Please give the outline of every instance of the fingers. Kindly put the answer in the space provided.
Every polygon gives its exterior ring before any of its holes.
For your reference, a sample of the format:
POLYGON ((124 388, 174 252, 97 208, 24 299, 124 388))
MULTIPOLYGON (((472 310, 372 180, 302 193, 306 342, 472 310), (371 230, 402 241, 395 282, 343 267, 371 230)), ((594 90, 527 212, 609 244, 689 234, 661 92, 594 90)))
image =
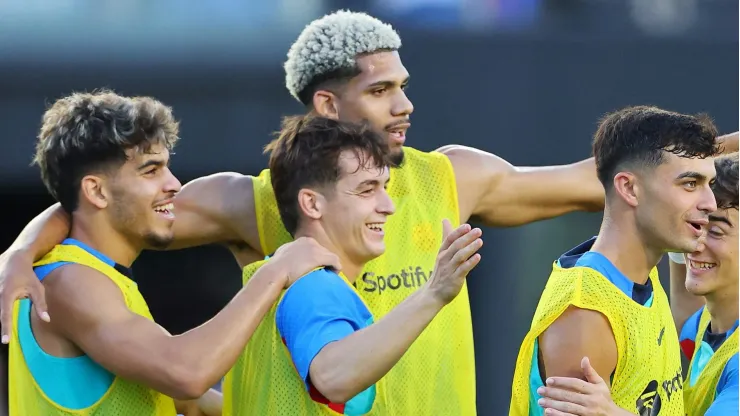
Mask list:
POLYGON ((547 398, 542 398, 538 400, 538 406, 545 408, 545 415, 565 415, 586 416, 590 414, 584 407, 573 403, 560 401, 547 398))
POLYGON ((593 385, 588 382, 576 378, 564 377, 551 377, 546 380, 547 387, 574 391, 580 393, 586 394, 590 393, 594 391, 593 385))
MULTIPOLYGON (((447 250, 452 244, 462 236, 469 232, 471 228, 469 224, 463 224, 456 229, 451 232, 444 237, 442 244, 440 248, 440 252, 447 250)), ((443 220, 443 229, 445 226, 443 220)), ((448 224, 449 224, 449 221, 445 220, 448 224)))
MULTIPOLYGON (((461 264, 466 261, 482 247, 483 243, 480 238, 475 238, 475 239, 455 253, 452 258, 452 264, 461 264)), ((464 240, 468 240, 474 236, 474 232, 478 229, 472 231, 457 241, 464 240)), ((458 242, 454 243, 457 244, 458 242)))
POLYGON ((8 344, 12 327, 12 308, 13 304, 12 300, 12 294, 6 291, 4 291, 2 295, 2 300, 0 300, 0 339, 3 344, 8 344))
POLYGON ((476 253, 462 264, 458 268, 456 272, 463 276, 467 276, 468 273, 479 264, 481 257, 480 253, 476 253))
POLYGON ((570 413, 562 412, 558 410, 550 408, 546 408, 548 409, 545 409, 544 414, 547 416, 580 416, 570 413))
POLYGON ((453 231, 453 229, 451 223, 448 219, 443 219, 442 226, 443 224, 443 240, 445 240, 453 231))
POLYGON ((581 362, 581 367, 587 380, 594 384, 600 384, 604 382, 603 380, 596 371, 590 364, 588 357, 584 357, 581 362))
POLYGON ((40 319, 46 322, 50 322, 50 317, 48 313, 48 310, 45 297, 45 289, 43 285, 39 280, 35 280, 33 285, 29 289, 29 296, 31 299, 34 308, 40 319))
POLYGON ((326 253, 323 258, 324 259, 321 265, 332 268, 337 271, 340 271, 342 268, 339 258, 339 257, 332 253, 326 253))
MULTIPOLYGON (((452 259, 459 252, 468 246, 481 236, 482 232, 479 228, 475 228, 466 233, 460 235, 455 239, 449 247, 442 255, 445 259, 446 258, 452 259)), ((463 258, 459 258, 458 264, 463 262, 467 257, 463 258)), ((457 233, 455 231, 451 236, 457 233)))
POLYGON ((586 403, 587 396, 576 391, 568 390, 560 388, 546 387, 541 387, 537 389, 537 393, 544 398, 562 402, 566 402, 578 405, 585 406, 587 402, 586 403))

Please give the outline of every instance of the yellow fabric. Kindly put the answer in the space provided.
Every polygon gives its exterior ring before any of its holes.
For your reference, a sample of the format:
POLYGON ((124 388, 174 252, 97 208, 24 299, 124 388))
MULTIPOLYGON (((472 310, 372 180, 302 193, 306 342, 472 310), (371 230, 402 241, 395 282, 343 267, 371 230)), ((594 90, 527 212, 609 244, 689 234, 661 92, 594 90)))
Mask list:
MULTIPOLYGON (((38 386, 26 365, 19 343, 18 331, 14 331, 9 351, 9 378, 10 392, 9 403, 11 416, 64 416, 68 415, 83 416, 126 416, 130 415, 145 416, 176 416, 174 401, 166 396, 139 384, 116 377, 105 395, 96 403, 86 409, 76 410, 63 408, 49 399, 38 386)), ((78 246, 68 245, 59 245, 34 265, 38 266, 59 262, 72 262, 92 268, 107 276, 121 289, 128 307, 131 311, 152 320, 150 312, 135 283, 105 263, 78 246)), ((14 323, 18 324, 19 302, 14 305, 14 323)))
MULTIPOLYGON (((283 291, 279 299, 271 308, 255 331, 245 349, 224 379, 223 388, 224 401, 223 406, 223 415, 245 416, 250 415, 291 416, 314 415, 338 415, 325 405, 313 401, 306 390, 305 386, 294 366, 288 350, 281 338, 276 325, 276 315, 277 307, 287 291, 283 291)), ((243 269, 243 281, 245 285, 249 280, 266 261, 261 261, 249 265, 243 269)), ((384 379, 376 383, 376 400, 374 404, 374 410, 384 395, 384 379)), ((357 290, 342 276, 350 288, 357 290)))
POLYGON ((533 353, 534 341, 570 306, 597 311, 605 315, 611 326, 617 346, 618 360, 611 386, 611 393, 615 403, 625 409, 637 414, 659 414, 655 413, 642 413, 637 409, 654 408, 660 407, 660 415, 684 415, 682 391, 680 348, 667 297, 658 278, 657 269, 653 269, 650 274, 653 287, 653 303, 649 308, 636 303, 598 272, 586 267, 561 268, 555 263, 535 313, 531 327, 522 344, 516 363, 509 414, 513 416, 527 416, 529 412, 530 374, 533 353))
POLYGON ((689 380, 691 379, 694 361, 697 357, 697 353, 710 322, 711 317, 707 309, 705 308, 700 318, 699 326, 695 343, 695 348, 687 376, 684 382, 684 394, 685 406, 688 416, 702 416, 711 405, 715 398, 717 385, 721 375, 728 361, 733 355, 738 353, 738 330, 734 331, 732 335, 727 339, 723 343, 710 359, 702 371, 694 386, 690 386, 689 380))
MULTIPOLYGON (((392 169, 388 191, 396 206, 396 213, 389 217, 386 227, 386 253, 367 264, 361 277, 355 282, 358 291, 378 321, 416 290, 430 277, 442 239, 442 220, 446 218, 455 226, 459 223, 458 197, 453 169, 448 157, 436 152, 427 153, 405 147, 405 160, 402 168, 392 169)), ((376 403, 381 403, 370 413, 380 415, 450 416, 461 415, 475 415, 475 370, 472 328, 467 286, 463 286, 460 295, 440 312, 402 358, 385 377, 385 392, 376 395, 376 403)), ((263 253, 271 254, 281 245, 291 240, 281 221, 271 184, 269 171, 263 171, 254 181, 255 206, 263 253)))

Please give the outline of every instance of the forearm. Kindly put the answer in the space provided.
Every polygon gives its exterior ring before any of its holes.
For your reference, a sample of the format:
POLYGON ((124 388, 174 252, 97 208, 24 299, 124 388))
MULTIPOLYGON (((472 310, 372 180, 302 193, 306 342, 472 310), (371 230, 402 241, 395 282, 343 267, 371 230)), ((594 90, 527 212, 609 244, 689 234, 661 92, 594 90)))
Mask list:
POLYGON ((284 283, 281 277, 282 270, 268 263, 259 270, 224 309, 208 322, 192 330, 172 338, 170 350, 185 369, 195 379, 194 383, 199 387, 196 391, 204 390, 217 383, 233 365, 264 316, 277 299, 283 289, 284 283))
POLYGON ((717 141, 719 142, 722 155, 723 154, 727 154, 739 151, 738 140, 739 142, 740 132, 736 132, 734 133, 718 137, 717 141))
POLYGON ((62 242, 69 234, 71 223, 70 217, 58 203, 48 208, 28 223, 10 247, 7 252, 27 258, 31 262, 35 261, 39 259, 54 248, 54 246, 62 242))
POLYGON ((413 294, 379 321, 336 342, 326 345, 311 364, 310 373, 312 384, 329 399, 336 402, 345 402, 375 383, 383 377, 399 360, 441 309, 444 306, 427 291, 423 289, 413 294))
POLYGON ((676 329, 679 334, 686 320, 704 304, 704 298, 693 295, 687 291, 685 286, 686 276, 686 266, 683 264, 678 264, 669 259, 670 277, 670 305, 676 329))

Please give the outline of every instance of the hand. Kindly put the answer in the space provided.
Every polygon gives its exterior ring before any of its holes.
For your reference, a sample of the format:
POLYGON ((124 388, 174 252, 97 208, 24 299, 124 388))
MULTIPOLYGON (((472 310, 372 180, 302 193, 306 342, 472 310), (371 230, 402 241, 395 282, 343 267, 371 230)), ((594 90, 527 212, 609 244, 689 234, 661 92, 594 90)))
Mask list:
POLYGON ((584 357, 581 362, 581 367, 587 380, 585 381, 576 378, 560 377, 551 377, 546 380, 547 387, 540 387, 537 392, 542 398, 537 403, 546 410, 544 414, 550 416, 603 416, 632 415, 625 410, 618 407, 613 401, 610 394, 610 389, 604 381, 590 364, 588 358, 584 357))
POLYGON ((341 265, 337 256, 322 246, 313 238, 305 237, 301 237, 292 242, 282 245, 268 263, 272 263, 276 266, 280 266, 285 271, 287 279, 284 286, 287 288, 298 279, 315 269, 321 267, 330 267, 338 271, 341 270, 341 265))
POLYGON ((482 231, 478 228, 473 229, 467 224, 462 225, 453 231, 450 223, 446 218, 443 222, 443 239, 432 276, 427 283, 427 288, 444 304, 451 302, 459 293, 468 274, 479 262, 481 257, 477 252, 483 244, 480 238, 482 231))
POLYGON ((36 312, 43 321, 49 322, 50 318, 48 314, 44 290, 43 286, 33 271, 33 264, 31 260, 16 253, 6 251, 0 257, 0 321, 1 343, 8 344, 13 327, 13 307, 16 300, 30 297, 36 312))

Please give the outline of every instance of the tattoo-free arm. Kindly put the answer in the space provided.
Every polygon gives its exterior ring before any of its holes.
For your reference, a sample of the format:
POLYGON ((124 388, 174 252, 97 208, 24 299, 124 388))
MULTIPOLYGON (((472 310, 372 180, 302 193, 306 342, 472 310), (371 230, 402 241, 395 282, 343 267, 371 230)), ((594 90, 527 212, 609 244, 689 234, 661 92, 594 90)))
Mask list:
POLYGON ((480 219, 488 226, 516 226, 550 218, 576 211, 601 211, 604 205, 604 190, 597 178, 594 160, 590 159, 568 165, 541 167, 515 167, 498 156, 473 148, 455 145, 449 145, 438 150, 450 159, 455 173, 459 202, 461 222, 467 222, 471 216, 480 219))
POLYGON ((187 400, 200 397, 225 374, 234 363, 258 324, 283 289, 287 274, 278 266, 264 265, 225 308, 205 324, 180 335, 173 336, 152 321, 132 312, 127 308, 120 290, 113 282, 93 269, 72 264, 60 268, 45 279, 50 310, 58 318, 49 325, 62 336, 70 340, 100 365, 118 376, 141 383, 176 399, 187 400))

